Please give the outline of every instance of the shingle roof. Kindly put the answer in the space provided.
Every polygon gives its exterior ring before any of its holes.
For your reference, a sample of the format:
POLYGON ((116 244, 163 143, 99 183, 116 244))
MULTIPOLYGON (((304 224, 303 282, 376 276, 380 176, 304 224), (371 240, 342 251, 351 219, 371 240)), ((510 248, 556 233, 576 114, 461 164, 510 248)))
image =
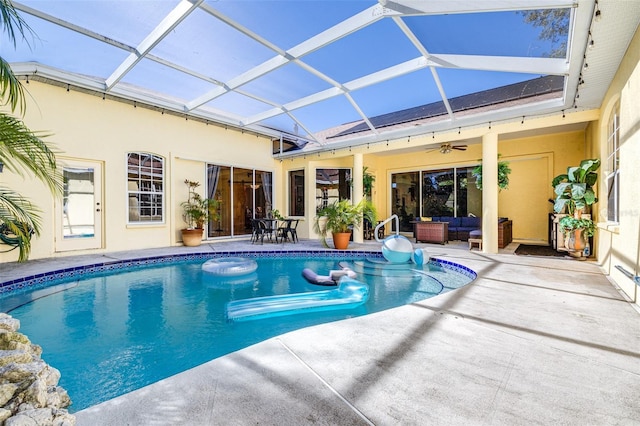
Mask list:
MULTIPOLYGON (((453 98, 449 100, 453 112, 459 112, 538 96, 562 91, 564 84, 564 76, 546 76, 530 80, 453 98)), ((381 128, 447 114, 444 103, 441 101, 378 116, 370 118, 371 123, 377 128, 381 128)), ((329 139, 370 130, 367 124, 362 121, 349 128, 329 137, 329 139)))

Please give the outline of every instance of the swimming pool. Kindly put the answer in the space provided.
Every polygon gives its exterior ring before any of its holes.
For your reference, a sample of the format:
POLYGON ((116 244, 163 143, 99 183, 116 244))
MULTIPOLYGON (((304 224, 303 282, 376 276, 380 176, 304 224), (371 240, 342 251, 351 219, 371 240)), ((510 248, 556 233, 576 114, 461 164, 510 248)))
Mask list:
POLYGON ((325 251, 322 258, 309 253, 266 257, 262 254, 241 254, 255 257, 258 263, 257 272, 240 277, 218 277, 202 272, 201 264, 212 255, 129 263, 125 265, 113 264, 103 270, 98 268, 76 271, 61 280, 36 282, 36 291, 23 292, 22 298, 13 294, 2 297, 0 305, 21 321, 21 332, 43 348, 43 359, 61 371, 62 377, 59 384, 67 390, 73 402, 70 411, 74 412, 186 370, 215 358, 283 333, 308 326, 367 314, 421 300, 466 284, 476 276, 471 270, 443 261, 430 263, 423 266, 409 265, 415 272, 379 269, 365 270, 371 264, 364 258, 379 259, 375 253, 346 256, 328 256, 325 251), (370 285, 370 298, 365 304, 353 309, 309 313, 238 323, 225 319, 225 306, 228 301, 261 296, 316 291, 324 289, 308 283, 301 277, 302 268, 310 268, 321 273, 337 267, 338 262, 349 262, 359 274, 358 279, 370 285), (41 291, 47 296, 33 300, 41 291))

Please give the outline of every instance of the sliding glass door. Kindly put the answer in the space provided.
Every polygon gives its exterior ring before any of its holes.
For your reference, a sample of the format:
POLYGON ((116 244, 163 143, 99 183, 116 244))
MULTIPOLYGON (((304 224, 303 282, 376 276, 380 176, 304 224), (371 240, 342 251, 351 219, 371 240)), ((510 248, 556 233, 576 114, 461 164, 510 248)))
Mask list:
MULTIPOLYGON (((418 196, 419 192, 419 172, 409 172, 407 173, 398 173, 392 175, 392 214, 398 215, 400 224, 400 231, 405 232, 413 232, 413 225, 411 222, 419 215, 419 201, 418 196)), ((395 222, 392 222, 392 231, 396 231, 395 226, 395 222)))
POLYGON ((399 173, 392 174, 391 178, 392 184, 391 192, 392 198, 392 214, 397 214, 400 220, 400 232, 410 232, 414 229, 410 222, 417 217, 452 216, 462 217, 470 215, 481 216, 482 206, 482 198, 481 191, 476 188, 474 179, 471 173, 472 167, 453 168, 399 173))
POLYGON ((251 219, 265 217, 271 212, 273 204, 272 172, 210 164, 207 167, 207 197, 218 200, 220 204, 218 220, 209 220, 207 237, 236 236, 247 235, 251 234, 251 219))

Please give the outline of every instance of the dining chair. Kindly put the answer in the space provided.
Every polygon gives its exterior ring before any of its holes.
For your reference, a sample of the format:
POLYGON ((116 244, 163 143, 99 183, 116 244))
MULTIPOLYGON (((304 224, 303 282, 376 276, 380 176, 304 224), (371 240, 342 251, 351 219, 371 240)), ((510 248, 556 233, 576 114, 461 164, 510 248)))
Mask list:
POLYGON ((279 227, 279 231, 278 233, 283 243, 288 240, 289 240, 295 243, 298 242, 297 231, 296 229, 298 224, 298 219, 285 219, 284 223, 279 227))
POLYGON ((262 220, 258 219, 252 219, 251 223, 252 225, 252 233, 251 240, 252 244, 257 243, 259 239, 262 245, 264 243, 264 239, 266 232, 266 225, 262 220))

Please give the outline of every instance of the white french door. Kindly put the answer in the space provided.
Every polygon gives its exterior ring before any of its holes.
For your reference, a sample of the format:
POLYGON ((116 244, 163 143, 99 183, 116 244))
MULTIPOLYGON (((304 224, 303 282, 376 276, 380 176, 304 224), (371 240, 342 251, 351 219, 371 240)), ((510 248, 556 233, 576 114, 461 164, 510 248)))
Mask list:
POLYGON ((102 196, 102 166, 100 162, 63 160, 61 169, 64 179, 64 191, 62 199, 56 200, 56 251, 65 251, 98 248, 102 247, 102 219, 103 215, 102 196))

